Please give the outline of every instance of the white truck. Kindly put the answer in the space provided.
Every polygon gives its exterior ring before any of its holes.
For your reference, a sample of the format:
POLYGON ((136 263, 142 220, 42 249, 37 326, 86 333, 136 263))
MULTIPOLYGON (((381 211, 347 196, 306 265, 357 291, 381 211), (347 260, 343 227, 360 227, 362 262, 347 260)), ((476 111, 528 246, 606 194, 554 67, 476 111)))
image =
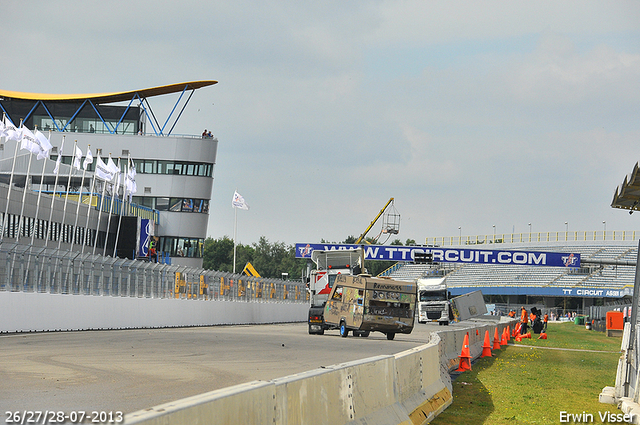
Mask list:
POLYGON ((339 274, 353 275, 357 275, 363 272, 360 266, 362 252, 361 248, 351 250, 314 250, 311 254, 311 258, 316 266, 312 271, 309 267, 308 274, 308 289, 310 297, 310 305, 308 321, 309 328, 308 330, 309 334, 324 334, 325 330, 337 328, 329 325, 324 322, 324 308, 336 278, 339 274))
POLYGON ((440 325, 448 325, 453 318, 451 316, 452 312, 449 294, 445 280, 445 278, 417 278, 418 304, 418 323, 436 322, 440 325))

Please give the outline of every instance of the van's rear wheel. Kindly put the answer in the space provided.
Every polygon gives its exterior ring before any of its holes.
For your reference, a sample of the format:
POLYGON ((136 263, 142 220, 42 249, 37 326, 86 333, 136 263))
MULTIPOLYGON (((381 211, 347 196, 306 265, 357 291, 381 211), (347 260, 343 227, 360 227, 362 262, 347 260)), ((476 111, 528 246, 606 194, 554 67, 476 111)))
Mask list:
POLYGON ((389 340, 393 340, 395 336, 395 333, 394 332, 391 332, 387 333, 387 339, 389 340))
POLYGON ((347 337, 349 332, 344 321, 341 321, 340 324, 340 333, 341 337, 345 338, 347 337))

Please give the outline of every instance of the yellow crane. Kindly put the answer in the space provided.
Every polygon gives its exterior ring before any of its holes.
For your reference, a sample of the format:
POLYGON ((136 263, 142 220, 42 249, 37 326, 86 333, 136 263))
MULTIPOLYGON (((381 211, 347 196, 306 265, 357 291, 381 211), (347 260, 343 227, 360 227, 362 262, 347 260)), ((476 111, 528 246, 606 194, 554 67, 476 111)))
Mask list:
POLYGON ((355 244, 360 244, 364 239, 366 235, 390 206, 391 208, 383 220, 382 232, 375 238, 376 242, 382 233, 393 234, 398 234, 399 230, 399 224, 400 216, 394 206, 394 199, 392 196, 370 224, 355 242, 355 244))

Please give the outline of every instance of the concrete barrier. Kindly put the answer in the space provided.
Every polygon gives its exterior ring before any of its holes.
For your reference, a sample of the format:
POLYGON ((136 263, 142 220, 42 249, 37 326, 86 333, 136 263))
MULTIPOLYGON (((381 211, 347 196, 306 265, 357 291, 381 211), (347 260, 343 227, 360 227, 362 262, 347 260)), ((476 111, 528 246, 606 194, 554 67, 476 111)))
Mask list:
POLYGON ((446 330, 433 333, 428 344, 390 356, 381 356, 335 365, 265 382, 258 381, 208 393, 125 415, 125 424, 168 425, 190 423, 220 423, 229 424, 270 423, 278 425, 334 425, 345 424, 378 425, 396 424, 409 425, 426 424, 450 405, 453 398, 450 371, 458 367, 458 360, 465 335, 469 334, 470 353, 474 359, 481 354, 485 331, 489 330, 492 336, 497 327, 499 336, 512 320, 505 319, 500 322, 470 322, 467 328, 446 330))
POLYGON ((396 382, 398 389, 399 402, 402 406, 404 411, 408 413, 409 418, 412 424, 426 423, 431 420, 450 405, 452 401, 452 389, 451 382, 448 372, 440 362, 440 348, 445 344, 435 332, 431 338, 430 343, 420 347, 400 353, 395 356, 396 362, 396 382))
POLYGON ((273 424, 275 419, 275 385, 271 382, 254 381, 248 383, 214 391, 164 404, 130 414, 125 416, 125 423, 130 424, 167 425, 175 424, 273 424))
POLYGON ((146 328, 190 326, 203 326, 225 324, 252 324, 306 321, 308 313, 308 303, 268 302, 253 302, 214 300, 201 300, 73 295, 0 291, 0 332, 18 332, 76 330, 146 328))
POLYGON ((280 425, 315 424, 343 424, 355 421, 361 424, 378 425, 393 423, 403 423, 410 424, 408 416, 397 402, 397 390, 394 376, 396 372, 394 356, 378 356, 372 358, 335 365, 325 369, 308 372, 277 379, 273 381, 276 386, 277 411, 275 424, 280 425))

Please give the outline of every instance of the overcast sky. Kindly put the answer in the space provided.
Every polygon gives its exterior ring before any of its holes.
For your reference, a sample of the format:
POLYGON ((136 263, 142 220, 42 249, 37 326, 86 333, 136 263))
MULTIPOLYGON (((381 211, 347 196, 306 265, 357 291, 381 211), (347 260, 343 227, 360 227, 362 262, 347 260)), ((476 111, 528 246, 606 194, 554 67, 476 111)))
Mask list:
MULTIPOLYGON (((233 235, 234 211, 230 204, 235 188, 252 208, 238 211, 238 241, 250 245, 261 237, 286 243, 336 241, 361 234, 391 196, 401 217, 399 238, 423 242, 426 237, 487 234, 518 232, 545 231, 584 230, 621 230, 640 230, 640 215, 609 207, 615 190, 640 158, 640 1, 558 1, 539 2, 487 1, 250 2, 242 1, 2 1, 3 42, 0 89, 50 93, 87 93, 129 90, 195 80, 218 80, 219 84, 196 91, 174 133, 199 134, 207 127, 220 139, 207 235, 216 238, 233 235)), ((165 117, 176 98, 151 100, 158 113, 165 117)))

